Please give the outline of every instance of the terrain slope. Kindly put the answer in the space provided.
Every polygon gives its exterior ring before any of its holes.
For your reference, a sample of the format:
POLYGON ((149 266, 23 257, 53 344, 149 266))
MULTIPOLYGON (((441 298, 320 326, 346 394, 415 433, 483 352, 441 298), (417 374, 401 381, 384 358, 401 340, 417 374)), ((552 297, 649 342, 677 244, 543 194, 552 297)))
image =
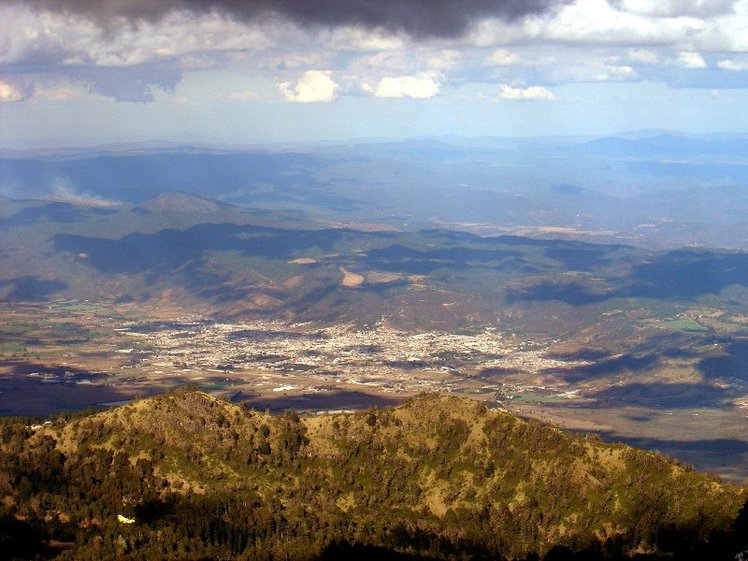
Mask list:
POLYGON ((384 557, 472 558, 519 559, 577 553, 593 558, 621 558, 642 554, 732 558, 738 545, 732 533, 745 497, 741 489, 650 452, 569 433, 535 421, 526 421, 466 398, 426 395, 394 408, 301 417, 292 412, 276 415, 253 411, 194 390, 182 390, 95 413, 55 418, 49 426, 30 426, 21 420, 3 419, 0 460, 1 532, 11 557, 32 558, 38 553, 60 553, 60 559, 315 559, 367 553, 384 557))

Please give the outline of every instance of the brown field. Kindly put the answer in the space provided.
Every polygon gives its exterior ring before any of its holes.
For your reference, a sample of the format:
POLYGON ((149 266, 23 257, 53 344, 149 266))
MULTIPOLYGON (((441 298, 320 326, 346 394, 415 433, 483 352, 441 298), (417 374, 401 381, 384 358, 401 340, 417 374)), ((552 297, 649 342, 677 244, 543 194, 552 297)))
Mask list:
POLYGON ((343 275, 341 283, 343 287, 350 288, 356 288, 362 285, 364 281, 364 276, 351 272, 341 267, 340 271, 343 275))

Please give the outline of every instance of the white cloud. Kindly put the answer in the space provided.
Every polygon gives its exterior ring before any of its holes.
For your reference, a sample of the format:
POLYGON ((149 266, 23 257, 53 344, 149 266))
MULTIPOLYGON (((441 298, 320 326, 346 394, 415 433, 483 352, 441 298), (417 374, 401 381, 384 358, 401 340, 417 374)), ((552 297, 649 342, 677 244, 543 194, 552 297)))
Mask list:
POLYGON ((433 69, 442 70, 450 68, 455 66, 460 58, 460 54, 456 50, 450 49, 445 49, 430 57, 426 62, 426 66, 433 69))
POLYGON ((328 65, 330 57, 325 56, 321 53, 285 53, 285 54, 274 57, 267 61, 267 66, 280 69, 297 69, 305 67, 311 67, 323 65, 328 65))
POLYGON ((732 59, 726 59, 718 61, 717 65, 720 69, 724 70, 733 71, 741 71, 748 70, 748 62, 744 62, 736 61, 732 59))
POLYGON ((439 93, 440 85, 433 75, 421 74, 419 75, 414 75, 394 77, 383 77, 375 87, 365 84, 362 88, 377 97, 384 98, 398 98, 409 97, 415 99, 427 99, 433 97, 439 93))
POLYGON ((631 66, 625 65, 606 65, 606 69, 608 72, 606 79, 611 80, 627 80, 634 79, 638 78, 638 74, 631 66))
POLYGON ((702 17, 706 17, 728 13, 733 6, 735 0, 617 0, 619 5, 626 11, 648 16, 661 17, 672 17, 682 15, 692 15, 702 17))
POLYGON ((504 49, 498 49, 485 59, 485 64, 491 66, 510 66, 519 62, 519 56, 516 54, 504 49))
POLYGON ((0 81, 0 102, 9 102, 22 101, 24 97, 23 92, 8 82, 0 81))
POLYGON ((344 26, 346 27, 337 28, 330 30, 321 30, 319 33, 319 41, 338 51, 382 51, 403 49, 406 45, 408 39, 402 36, 387 34, 379 30, 369 30, 356 26, 344 26))
POLYGON ((696 69, 706 68, 707 64, 703 58, 699 53, 691 51, 681 51, 674 63, 685 68, 696 69))
POLYGON ((649 49, 629 49, 625 52, 630 61, 645 64, 656 64, 660 62, 661 58, 657 52, 649 49))
POLYGON ((406 56, 405 52, 395 51, 385 51, 374 54, 355 58, 349 65, 349 71, 368 76, 377 72, 393 72, 406 73, 412 69, 413 64, 419 64, 416 60, 416 53, 411 53, 411 56, 406 56))
POLYGON ((567 52, 564 64, 556 64, 549 68, 547 74, 541 76, 539 81, 557 83, 580 82, 590 82, 629 81, 639 79, 639 73, 630 65, 624 63, 625 57, 617 56, 595 58, 594 54, 580 53, 576 50, 567 52))
POLYGON ((522 101, 527 100, 542 100, 547 101, 554 100, 555 98, 554 94, 546 88, 541 86, 533 86, 525 88, 516 88, 504 83, 500 88, 499 94, 502 99, 522 101))
POLYGON ((310 70, 304 73, 298 81, 294 84, 291 82, 284 82, 279 84, 279 88, 287 101, 299 103, 328 102, 333 101, 337 96, 338 85, 331 78, 331 71, 310 70))
POLYGON ((427 48, 414 49, 410 50, 389 50, 355 58, 349 63, 348 67, 351 72, 373 79, 395 74, 406 75, 412 75, 420 72, 438 74, 442 71, 454 67, 459 61, 461 53, 453 49, 444 49, 435 51, 427 48))
POLYGON ((137 24, 103 30, 92 21, 70 15, 36 12, 24 7, 0 5, 0 39, 0 59, 0 63, 21 63, 77 65, 86 64, 101 66, 130 66, 191 55, 201 56, 205 53, 243 49, 258 52, 271 46, 276 41, 286 39, 295 29, 288 25, 273 24, 271 35, 269 23, 250 26, 212 13, 197 16, 184 12, 173 12, 157 22, 142 21, 137 24))
POLYGON ((641 48, 645 46, 650 50, 659 46, 667 46, 680 50, 694 50, 737 41, 746 34, 740 31, 736 20, 746 23, 735 14, 725 14, 708 18, 697 17, 692 11, 680 12, 676 9, 667 17, 627 8, 625 4, 611 0, 577 0, 567 4, 561 9, 542 15, 524 18, 521 22, 509 23, 488 19, 478 22, 467 38, 470 44, 481 47, 538 44, 560 44, 591 47, 603 46, 641 48), (728 26, 728 22, 733 22, 733 27, 728 26), (731 30, 726 33, 722 28, 731 30))
POLYGON ((444 72, 457 64, 461 56, 458 51, 450 49, 437 50, 422 48, 409 51, 387 51, 354 59, 348 66, 348 77, 351 83, 359 83, 365 92, 381 98, 400 98, 427 99, 437 95, 444 79, 444 72))

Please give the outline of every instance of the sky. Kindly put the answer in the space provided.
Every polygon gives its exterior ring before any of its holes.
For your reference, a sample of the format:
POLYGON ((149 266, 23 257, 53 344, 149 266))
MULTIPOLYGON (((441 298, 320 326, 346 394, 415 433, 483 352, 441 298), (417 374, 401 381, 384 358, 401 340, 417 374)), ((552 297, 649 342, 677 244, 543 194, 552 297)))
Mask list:
POLYGON ((351 139, 454 135, 515 137, 519 136, 600 135, 643 129, 664 129, 687 132, 748 132, 748 0, 160 0, 0 0, 0 148, 76 146, 148 141, 164 141, 242 145, 351 139))

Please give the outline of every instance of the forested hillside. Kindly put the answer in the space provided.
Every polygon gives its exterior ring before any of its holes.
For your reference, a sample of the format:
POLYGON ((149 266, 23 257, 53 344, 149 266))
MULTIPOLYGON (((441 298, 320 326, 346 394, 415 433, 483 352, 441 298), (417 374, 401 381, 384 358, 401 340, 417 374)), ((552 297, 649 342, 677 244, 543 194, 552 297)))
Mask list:
POLYGON ((56 418, 50 427, 31 426, 21 419, 3 419, 0 489, 3 498, 1 534, 5 558, 32 559, 38 554, 68 559, 310 559, 358 554, 409 555, 440 559, 527 558, 573 552, 615 558, 641 553, 730 555, 740 544, 731 533, 745 496, 742 490, 651 453, 565 433, 552 427, 519 419, 467 399, 425 396, 393 409, 300 418, 295 414, 271 415, 251 411, 193 390, 138 401, 104 412, 56 418))

